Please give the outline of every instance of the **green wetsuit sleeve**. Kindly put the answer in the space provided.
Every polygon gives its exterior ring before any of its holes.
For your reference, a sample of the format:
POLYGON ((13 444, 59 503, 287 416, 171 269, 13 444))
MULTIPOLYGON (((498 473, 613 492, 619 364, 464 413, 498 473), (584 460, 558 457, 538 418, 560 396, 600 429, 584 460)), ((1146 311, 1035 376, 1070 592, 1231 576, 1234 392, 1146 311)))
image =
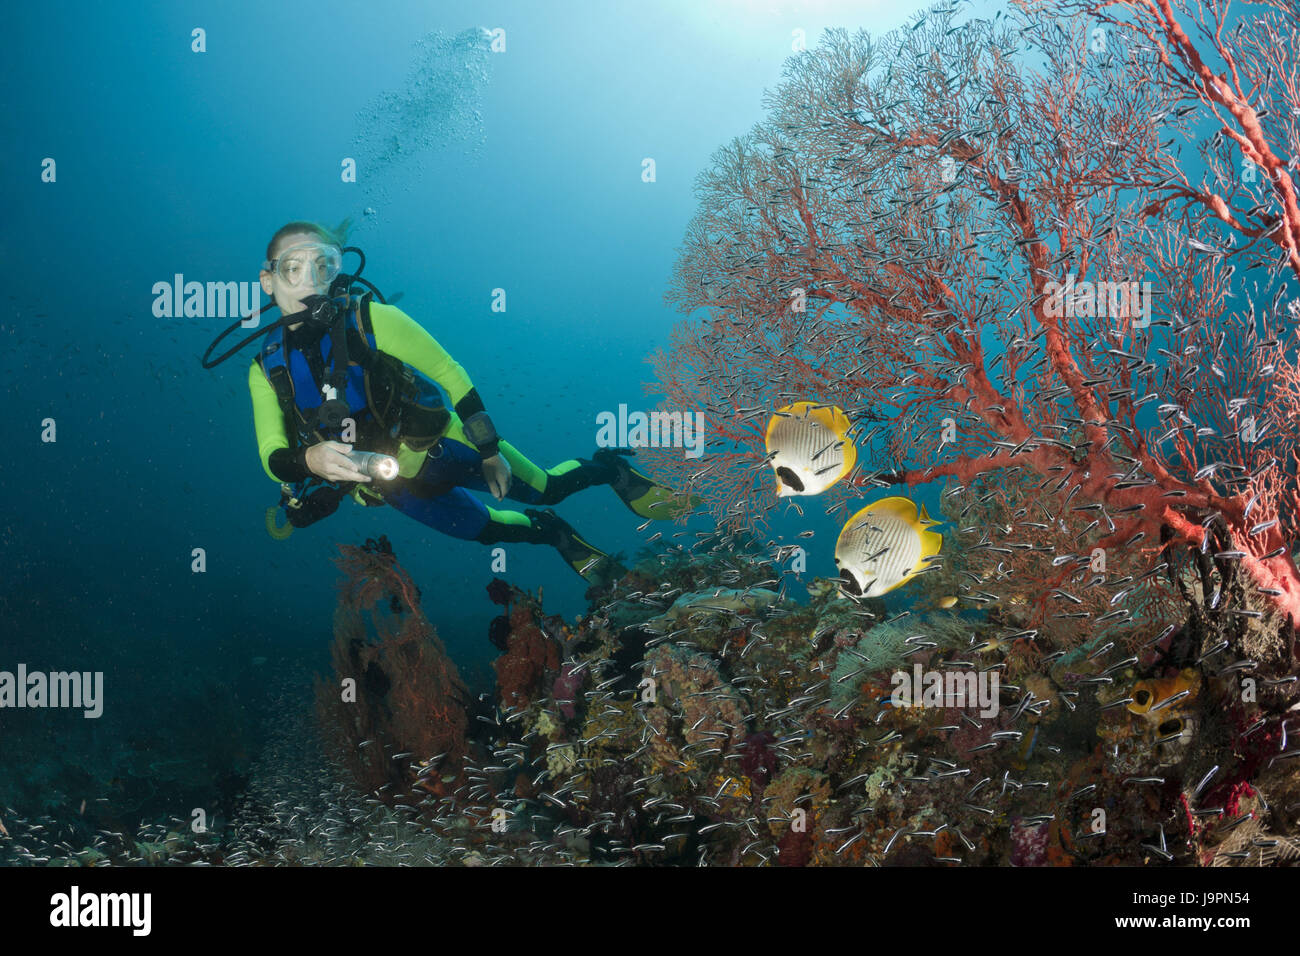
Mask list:
POLYGON ((463 367, 417 322, 401 310, 393 306, 372 302, 370 306, 370 318, 377 348, 411 366, 433 380, 446 391, 453 408, 473 387, 471 380, 463 367))
POLYGON ((277 449, 290 447, 284 417, 274 390, 258 363, 254 361, 250 365, 248 383, 253 406, 254 422, 259 454, 264 470, 271 479, 280 484, 280 480, 269 468, 269 457, 277 449))

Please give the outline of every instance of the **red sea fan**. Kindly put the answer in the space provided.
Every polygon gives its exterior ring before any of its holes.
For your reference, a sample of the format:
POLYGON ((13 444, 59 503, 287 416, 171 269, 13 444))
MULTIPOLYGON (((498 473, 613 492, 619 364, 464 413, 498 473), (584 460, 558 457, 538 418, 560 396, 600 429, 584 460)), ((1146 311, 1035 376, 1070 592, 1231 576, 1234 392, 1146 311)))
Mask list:
MULTIPOLYGON (((1299 182, 1285 162, 1287 123, 1300 103, 1270 58, 1281 54, 1269 35, 1300 35, 1294 5, 1280 4, 1268 25, 1243 21, 1247 33, 1193 31, 1204 43, 1242 43, 1251 77, 1210 82, 1200 73, 1186 85, 1159 76, 1199 62, 1163 24, 1157 3, 1090 5, 1146 18, 1136 35, 1110 30, 1105 57, 1092 49, 1092 19, 1046 13, 1062 4, 1027 3, 1000 23, 973 21, 959 28, 943 9, 883 44, 840 30, 828 31, 821 48, 789 61, 786 81, 769 98, 771 117, 746 137, 720 149, 699 182, 700 209, 690 224, 668 297, 684 314, 705 310, 707 319, 681 328, 653 363, 666 409, 704 411, 711 439, 702 459, 651 449, 645 456, 666 483, 703 495, 718 522, 754 527, 778 504, 764 470, 763 427, 770 413, 800 398, 839 404, 857 424, 859 471, 808 506, 835 509, 883 485, 943 483, 957 495, 979 483, 1025 482, 1033 494, 978 532, 974 545, 999 556, 989 596, 1058 612, 1079 571, 1102 575, 1118 607, 1072 619, 1080 634, 1126 611, 1123 576, 1065 564, 1026 582, 1016 566, 1030 553, 1137 565, 1135 579, 1207 557, 1213 579, 1198 600, 1260 632, 1289 632, 1300 619, 1300 573, 1292 556, 1300 486, 1293 446, 1297 311, 1285 306, 1300 268, 1299 182), (1222 211, 1249 201, 1232 175, 1221 176, 1227 196, 1201 195, 1164 141, 1197 133, 1182 107, 1191 89, 1195 106, 1212 104, 1227 127, 1210 150, 1250 148, 1261 158, 1262 193, 1276 211, 1263 223, 1222 211), (1180 54, 1172 67, 1143 54, 1163 32, 1180 54), (1256 256, 1259 287, 1249 290, 1234 270, 1256 256), (1253 89, 1264 89, 1274 106, 1265 122, 1251 105, 1253 89)), ((1256 642, 1265 650, 1290 643, 1267 635, 1256 642)))

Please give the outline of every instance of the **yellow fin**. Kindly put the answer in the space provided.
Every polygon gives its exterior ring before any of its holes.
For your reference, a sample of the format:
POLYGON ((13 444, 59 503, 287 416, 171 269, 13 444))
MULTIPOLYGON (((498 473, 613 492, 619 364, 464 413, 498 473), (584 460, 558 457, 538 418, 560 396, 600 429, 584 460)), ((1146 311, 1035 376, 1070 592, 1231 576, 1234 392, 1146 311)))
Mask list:
POLYGON ((805 400, 793 403, 778 410, 769 421, 765 437, 769 437, 780 417, 789 416, 805 419, 811 419, 834 433, 838 439, 844 439, 851 423, 845 413, 838 407, 832 404, 814 402, 805 400))
POLYGON ((942 547, 942 535, 938 533, 923 529, 920 533, 920 537, 922 553, 921 558, 925 565, 930 564, 925 559, 932 557, 940 552, 942 547))
POLYGON ((895 496, 882 499, 864 509, 888 514, 913 526, 917 526, 917 511, 915 503, 905 497, 895 496))
POLYGON ((804 403, 809 409, 807 416, 832 432, 839 440, 844 440, 850 424, 846 416, 841 409, 833 405, 817 407, 812 403, 804 403))

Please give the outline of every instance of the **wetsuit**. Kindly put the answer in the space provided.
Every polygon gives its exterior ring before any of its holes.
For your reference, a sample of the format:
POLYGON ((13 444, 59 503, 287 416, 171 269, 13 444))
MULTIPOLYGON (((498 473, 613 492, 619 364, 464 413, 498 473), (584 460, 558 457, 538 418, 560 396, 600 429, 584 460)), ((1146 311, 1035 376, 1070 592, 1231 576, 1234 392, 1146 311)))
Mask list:
MULTIPOLYGON (((609 462, 573 459, 543 470, 502 439, 476 448, 465 435, 461 422, 484 407, 466 372, 424 328, 397 307, 370 302, 368 315, 376 349, 402 361, 434 382, 449 397, 453 409, 445 433, 428 451, 414 451, 403 442, 398 452, 399 478, 379 486, 358 485, 353 496, 364 503, 364 496, 378 497, 401 512, 447 535, 488 544, 503 542, 556 543, 553 529, 524 513, 488 507, 468 492, 488 490, 482 475, 482 461, 498 453, 511 465, 512 476, 507 498, 533 505, 550 505, 585 487, 615 482, 619 472, 609 462)), ((249 382, 259 454, 266 474, 278 482, 297 483, 310 475, 305 463, 306 442, 292 449, 284 413, 275 390, 260 366, 261 355, 250 365, 249 382)), ((297 330, 284 329, 284 349, 300 354, 310 367, 319 402, 320 384, 326 380, 326 356, 321 356, 320 337, 301 325, 297 330)), ((351 364, 356 364, 357 348, 349 347, 351 364)))

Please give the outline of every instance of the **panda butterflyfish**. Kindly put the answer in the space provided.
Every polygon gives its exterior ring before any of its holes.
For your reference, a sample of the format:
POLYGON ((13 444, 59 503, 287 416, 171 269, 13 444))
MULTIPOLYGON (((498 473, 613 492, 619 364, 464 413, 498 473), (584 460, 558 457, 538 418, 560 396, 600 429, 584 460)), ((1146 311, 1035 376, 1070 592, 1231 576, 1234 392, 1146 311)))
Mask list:
POLYGON ((942 523, 931 520, 923 507, 918 511, 915 503, 905 497, 890 497, 878 501, 860 510, 846 523, 837 540, 835 558, 845 592, 865 597, 877 597, 895 589, 926 569, 932 563, 928 560, 939 553, 943 536, 928 529, 942 523))
POLYGON ((837 407, 802 400, 781 409, 772 416, 766 429, 766 448, 770 463, 776 474, 778 496, 820 494, 848 474, 857 463, 856 447, 847 436, 851 424, 844 412, 837 407))

